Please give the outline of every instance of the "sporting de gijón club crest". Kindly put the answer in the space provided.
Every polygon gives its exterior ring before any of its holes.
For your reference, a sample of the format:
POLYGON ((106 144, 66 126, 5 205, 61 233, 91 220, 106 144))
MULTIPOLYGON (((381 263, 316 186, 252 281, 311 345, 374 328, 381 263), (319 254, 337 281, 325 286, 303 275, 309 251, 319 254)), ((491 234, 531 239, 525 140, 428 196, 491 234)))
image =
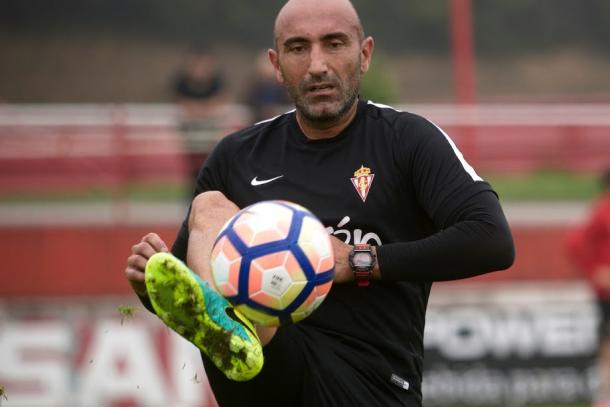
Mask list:
POLYGON ((358 170, 354 172, 354 177, 350 179, 352 183, 362 201, 365 202, 371 187, 375 174, 371 173, 371 169, 362 165, 358 170))

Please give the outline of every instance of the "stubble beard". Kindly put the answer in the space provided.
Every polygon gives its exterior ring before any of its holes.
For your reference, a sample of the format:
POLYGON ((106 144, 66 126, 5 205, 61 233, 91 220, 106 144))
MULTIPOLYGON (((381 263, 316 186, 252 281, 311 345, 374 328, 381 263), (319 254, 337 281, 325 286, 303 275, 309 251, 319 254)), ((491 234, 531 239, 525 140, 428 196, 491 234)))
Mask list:
POLYGON ((295 86, 289 86, 287 90, 295 105, 297 111, 304 119, 313 124, 328 125, 337 122, 348 113, 354 104, 358 97, 361 78, 359 71, 356 71, 349 82, 344 87, 339 80, 329 80, 339 89, 340 95, 330 106, 322 108, 315 106, 315 102, 312 103, 307 101, 305 95, 305 88, 312 82, 318 82, 329 81, 328 78, 321 78, 317 80, 308 81, 308 83, 295 86))

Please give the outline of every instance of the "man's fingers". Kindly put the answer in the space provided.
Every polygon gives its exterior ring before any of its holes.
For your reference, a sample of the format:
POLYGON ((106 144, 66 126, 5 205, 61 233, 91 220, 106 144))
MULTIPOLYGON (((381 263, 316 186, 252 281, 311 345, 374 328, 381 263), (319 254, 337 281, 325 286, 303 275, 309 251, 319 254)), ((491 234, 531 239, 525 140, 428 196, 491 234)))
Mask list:
POLYGON ((145 276, 144 272, 138 269, 131 267, 127 267, 125 272, 127 279, 131 282, 137 283, 141 283, 145 281, 145 276))
POLYGON ((160 250, 156 250, 150 243, 146 242, 141 242, 132 246, 132 254, 134 255, 141 256, 147 259, 151 257, 160 250))
POLYGON ((151 257, 156 253, 161 252, 167 252, 169 251, 165 243, 157 234, 153 233, 149 233, 142 238, 141 242, 133 245, 131 250, 133 255, 143 256, 146 260, 151 257))
POLYGON ((144 279, 144 273, 138 270, 128 267, 125 272, 128 280, 134 292, 140 296, 147 296, 146 286, 144 279))
POLYGON ((155 233, 149 233, 143 237, 142 242, 148 243, 155 251, 156 252, 167 252, 169 251, 167 246, 163 240, 155 233))
POLYGON ((145 269, 147 261, 147 258, 144 257, 140 255, 133 255, 128 257, 127 264, 129 268, 132 268, 139 271, 143 273, 145 269))

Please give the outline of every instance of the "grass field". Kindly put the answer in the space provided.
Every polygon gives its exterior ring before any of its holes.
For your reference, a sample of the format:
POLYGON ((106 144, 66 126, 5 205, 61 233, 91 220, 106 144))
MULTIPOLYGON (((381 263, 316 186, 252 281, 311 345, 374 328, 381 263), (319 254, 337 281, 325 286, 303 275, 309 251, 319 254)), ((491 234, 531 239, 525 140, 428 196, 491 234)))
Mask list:
MULTIPOLYGON (((598 179, 594 174, 574 173, 555 171, 543 171, 529 174, 481 174, 485 179, 490 182, 503 201, 587 201, 592 199, 599 193, 598 179)), ((175 182, 171 183, 148 184, 136 183, 126 184, 119 189, 107 187, 94 186, 86 188, 59 190, 48 192, 34 190, 21 193, 7 193, 0 195, 0 202, 84 201, 83 202, 112 200, 118 197, 135 201, 171 201, 185 199, 190 193, 186 183, 175 182)))
POLYGON ((597 176, 593 174, 574 173, 554 171, 546 171, 529 174, 495 174, 483 175, 492 185, 500 196, 502 200, 517 201, 523 200, 536 201, 569 200, 591 200, 599 193, 600 189, 599 182, 597 176))
POLYGON ((163 202, 179 200, 187 197, 188 189, 184 183, 177 182, 173 183, 132 183, 126 184, 118 188, 114 188, 103 186, 95 186, 65 189, 57 189, 52 191, 38 190, 34 189, 27 191, 16 193, 5 193, 0 195, 0 202, 59 202, 63 201, 80 202, 99 202, 110 201, 118 198, 136 201, 159 201, 163 202))

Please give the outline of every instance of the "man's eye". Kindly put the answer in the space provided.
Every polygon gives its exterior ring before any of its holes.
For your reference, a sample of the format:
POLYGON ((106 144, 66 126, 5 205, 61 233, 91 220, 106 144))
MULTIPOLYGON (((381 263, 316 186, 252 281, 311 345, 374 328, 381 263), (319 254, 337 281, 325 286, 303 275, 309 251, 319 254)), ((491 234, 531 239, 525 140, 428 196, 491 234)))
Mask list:
POLYGON ((305 47, 301 45, 294 45, 289 48, 289 51, 295 53, 300 53, 304 51, 305 49, 305 47))
POLYGON ((343 44, 343 42, 338 41, 334 41, 329 44, 330 48, 336 49, 341 47, 343 44))

